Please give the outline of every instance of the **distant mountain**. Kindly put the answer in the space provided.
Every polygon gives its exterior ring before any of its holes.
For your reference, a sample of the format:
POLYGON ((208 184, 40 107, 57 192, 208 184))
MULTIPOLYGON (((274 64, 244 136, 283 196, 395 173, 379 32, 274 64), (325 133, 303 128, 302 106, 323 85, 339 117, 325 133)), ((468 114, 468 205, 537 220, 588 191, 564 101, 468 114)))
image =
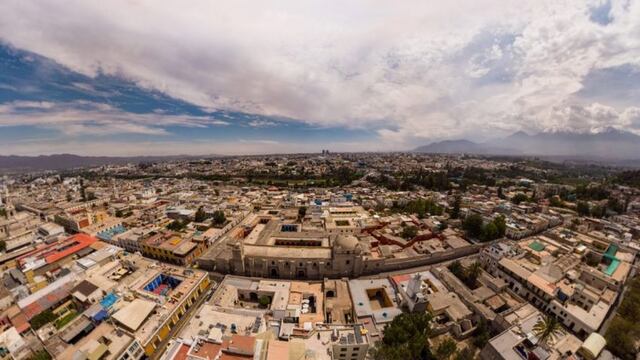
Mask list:
POLYGON ((500 155, 509 154, 517 154, 518 151, 498 146, 494 146, 487 144, 476 143, 468 140, 445 140, 416 148, 414 152, 429 153, 454 154, 457 153, 480 154, 500 155))
POLYGON ((18 156, 14 155, 4 156, 0 156, 0 171, 25 171, 58 170, 82 167, 100 166, 110 164, 117 164, 136 163, 160 161, 178 159, 201 158, 192 156, 148 156, 126 157, 90 156, 82 156, 70 154, 56 154, 52 155, 30 156, 18 156))
POLYGON ((625 131, 609 128, 597 133, 555 132, 543 132, 531 135, 521 131, 506 137, 481 143, 476 143, 465 140, 446 141, 438 142, 416 148, 416 152, 437 153, 462 153, 504 155, 526 155, 583 158, 612 159, 640 159, 640 136, 625 131))
POLYGON ((572 156, 608 159, 640 159, 640 137, 632 133, 609 128, 597 133, 551 132, 545 132, 532 135, 521 132, 516 133, 508 137, 494 141, 508 147, 516 148, 527 154, 543 156, 572 156))

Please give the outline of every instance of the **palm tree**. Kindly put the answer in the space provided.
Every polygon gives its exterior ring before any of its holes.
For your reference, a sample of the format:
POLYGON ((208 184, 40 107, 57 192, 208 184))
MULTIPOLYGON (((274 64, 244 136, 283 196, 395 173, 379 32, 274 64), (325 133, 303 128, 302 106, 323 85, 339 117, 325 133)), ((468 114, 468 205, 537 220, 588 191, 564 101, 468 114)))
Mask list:
POLYGON ((467 275, 471 278, 477 279, 480 275, 482 271, 482 267, 480 263, 481 262, 476 261, 471 264, 467 270, 467 275))
POLYGON ((465 271, 466 283, 470 288, 476 288, 477 286, 477 280, 480 275, 482 271, 482 269, 481 264, 477 261, 476 261, 470 265, 469 266, 465 271))
POLYGON ((564 331, 560 322, 553 316, 546 315, 539 318, 537 322, 533 327, 533 331, 539 342, 546 345, 562 335, 564 331))

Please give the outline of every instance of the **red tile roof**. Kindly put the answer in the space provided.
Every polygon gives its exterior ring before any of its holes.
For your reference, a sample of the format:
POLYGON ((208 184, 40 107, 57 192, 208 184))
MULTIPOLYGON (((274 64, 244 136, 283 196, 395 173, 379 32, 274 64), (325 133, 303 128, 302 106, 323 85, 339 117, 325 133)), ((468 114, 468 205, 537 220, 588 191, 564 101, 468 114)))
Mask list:
POLYGON ((64 240, 42 247, 36 249, 19 257, 17 261, 22 265, 26 258, 36 257, 45 259, 46 263, 50 264, 90 246, 98 240, 94 237, 84 234, 76 234, 64 240))
POLYGON ((84 234, 77 234, 66 240, 66 242, 73 243, 75 240, 77 244, 58 252, 49 255, 45 258, 47 263, 52 263, 72 254, 85 248, 97 241, 97 238, 84 234))
POLYGON ((222 350, 224 353, 243 356, 248 356, 252 357, 254 352, 255 344, 255 338, 250 336, 235 335, 234 334, 230 340, 223 340, 222 346, 222 350))
POLYGON ((11 322, 18 332, 18 333, 22 333, 26 331, 31 327, 28 321, 26 316, 21 313, 16 316, 15 317, 10 319, 11 322))
POLYGON ((174 357, 173 360, 187 360, 188 356, 188 351, 189 353, 190 346, 186 345, 187 344, 182 344, 180 348, 174 357))
POLYGON ((221 351, 222 345, 214 343, 208 341, 204 341, 199 347, 197 347, 198 351, 193 351, 188 355, 193 355, 201 358, 210 359, 215 359, 221 351))
POLYGON ((400 275, 392 276, 391 278, 397 287, 398 286, 403 282, 410 280, 411 276, 408 274, 402 274, 400 275))

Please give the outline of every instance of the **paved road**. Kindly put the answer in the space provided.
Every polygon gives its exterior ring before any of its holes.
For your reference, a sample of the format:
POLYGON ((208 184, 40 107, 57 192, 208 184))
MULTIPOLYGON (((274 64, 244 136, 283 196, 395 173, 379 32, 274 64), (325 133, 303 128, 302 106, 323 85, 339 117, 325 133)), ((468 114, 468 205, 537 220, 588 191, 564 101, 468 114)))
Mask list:
POLYGON ((217 283, 212 282, 196 301, 179 321, 172 329, 166 339, 161 342, 159 346, 154 353, 154 354, 150 356, 150 360, 157 360, 164 353, 169 342, 171 340, 178 334, 197 312, 200 308, 205 300, 209 297, 209 290, 215 288, 217 285, 217 283))

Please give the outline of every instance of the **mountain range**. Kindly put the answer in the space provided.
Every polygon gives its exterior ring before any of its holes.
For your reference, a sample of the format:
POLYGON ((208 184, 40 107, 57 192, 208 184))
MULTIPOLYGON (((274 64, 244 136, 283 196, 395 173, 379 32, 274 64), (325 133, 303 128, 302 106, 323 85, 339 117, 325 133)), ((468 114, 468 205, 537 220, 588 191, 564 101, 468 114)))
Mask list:
MULTIPOLYGON (((475 142, 463 139, 457 140, 445 140, 418 147, 412 151, 423 153, 530 156, 551 158, 558 160, 590 160, 607 163, 608 162, 633 166, 640 166, 640 137, 630 132, 609 128, 597 133, 555 132, 543 132, 535 134, 530 134, 520 131, 509 136, 483 142, 475 142)), ((57 170, 113 164, 139 163, 182 159, 199 159, 203 156, 178 155, 174 156, 143 156, 121 157, 99 156, 82 156, 71 154, 57 154, 53 155, 27 156, 8 155, 0 157, 0 172, 11 172, 57 170)))
POLYGON ((520 131, 509 136, 483 142, 474 142, 467 140, 448 140, 431 143, 414 149, 415 152, 428 153, 439 153, 450 154, 459 153, 489 155, 525 155, 549 157, 588 158, 598 159, 633 160, 640 159, 640 137, 630 132, 609 128, 596 133, 556 132, 543 132, 535 134, 530 134, 520 131))

